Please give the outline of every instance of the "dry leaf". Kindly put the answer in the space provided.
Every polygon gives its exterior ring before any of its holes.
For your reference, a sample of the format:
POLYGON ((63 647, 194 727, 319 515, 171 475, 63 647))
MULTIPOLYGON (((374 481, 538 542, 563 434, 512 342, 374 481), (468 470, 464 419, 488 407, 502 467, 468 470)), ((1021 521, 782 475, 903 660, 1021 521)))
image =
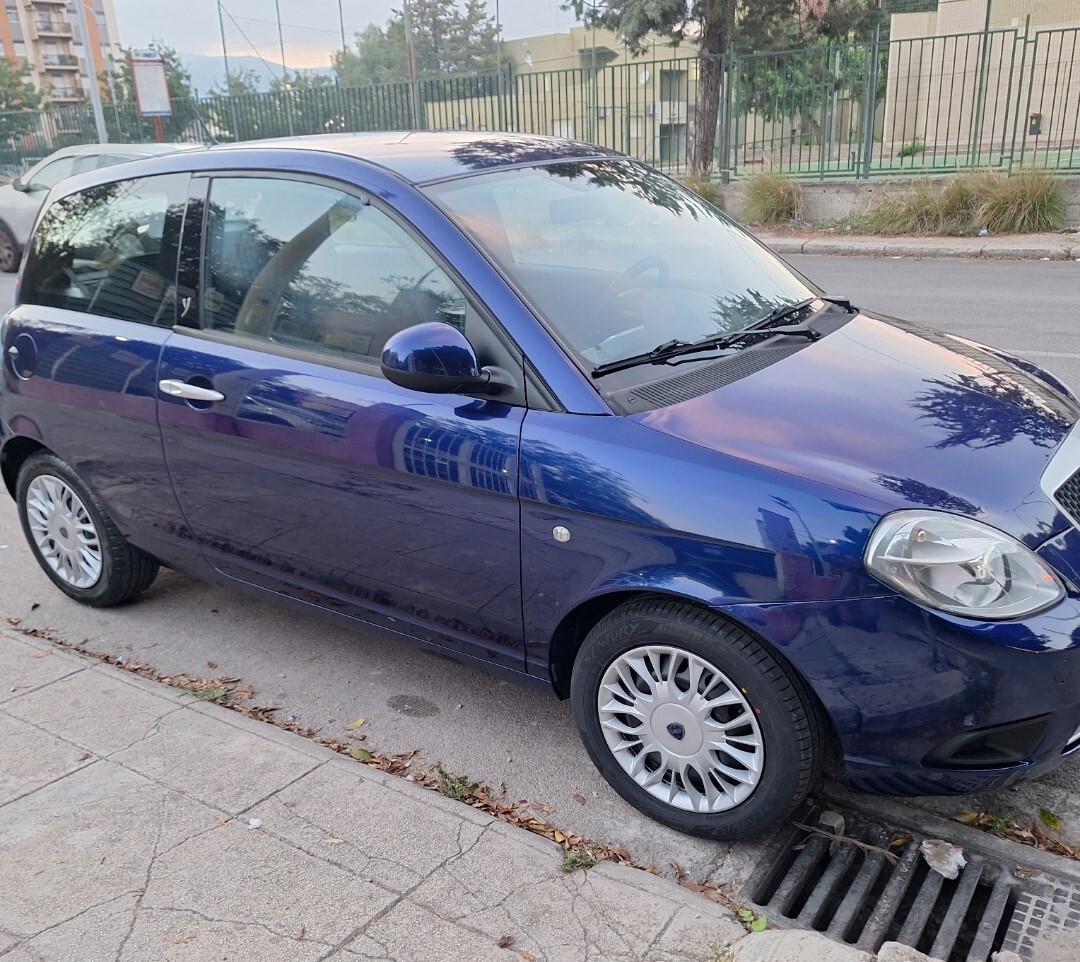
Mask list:
POLYGON ((170 944, 177 945, 187 944, 197 938, 197 934, 193 933, 188 933, 176 936, 172 936, 167 939, 170 944))
POLYGON ((340 838, 334 837, 327 837, 322 840, 328 844, 335 845, 344 844, 344 840, 340 838))
POLYGON ((515 943, 515 937, 512 935, 502 935, 497 942, 498 947, 503 948, 509 948, 515 943))
POLYGON ((585 805, 587 800, 581 793, 575 793, 573 796, 574 800, 580 805, 585 805))
POLYGON ((218 668, 218 664, 213 661, 207 661, 206 665, 208 669, 214 670, 218 668))

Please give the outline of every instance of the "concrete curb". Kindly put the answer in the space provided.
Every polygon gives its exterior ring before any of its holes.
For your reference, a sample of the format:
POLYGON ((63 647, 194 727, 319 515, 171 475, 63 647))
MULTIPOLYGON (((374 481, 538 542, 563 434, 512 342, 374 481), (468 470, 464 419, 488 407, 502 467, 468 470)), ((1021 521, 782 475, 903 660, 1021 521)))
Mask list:
POLYGON ((1068 239, 1073 235, 1052 235, 1055 240, 1049 241, 1041 234, 1037 242, 1027 242, 1017 237, 982 238, 833 237, 778 235, 757 232, 757 238, 780 255, 801 254, 882 257, 1042 260, 1065 261, 1080 258, 1080 234, 1075 242, 1068 239))

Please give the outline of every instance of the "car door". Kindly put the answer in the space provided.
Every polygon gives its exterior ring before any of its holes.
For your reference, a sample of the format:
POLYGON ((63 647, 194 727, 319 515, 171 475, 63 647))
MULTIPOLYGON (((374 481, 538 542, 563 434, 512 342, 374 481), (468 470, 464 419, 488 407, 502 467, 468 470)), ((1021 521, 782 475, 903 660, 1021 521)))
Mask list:
POLYGON ((175 321, 175 283, 181 226, 188 194, 188 174, 167 174, 105 183, 58 199, 43 215, 24 269, 19 301, 4 324, 5 414, 12 429, 36 438, 73 466, 105 503, 122 532, 137 545, 156 552, 160 543, 181 536, 182 522, 168 483, 157 424, 156 375, 160 351, 175 321))
POLYGON ((207 203, 189 205, 181 273, 182 323, 163 349, 159 373, 159 415, 167 463, 181 508, 209 562, 230 576, 520 669, 522 663, 517 466, 523 392, 516 388, 500 399, 422 394, 394 385, 382 376, 377 361, 390 334, 417 323, 440 320, 462 328, 485 363, 498 363, 520 381, 521 361, 455 278, 391 212, 339 186, 292 177, 218 176, 208 183, 207 203), (202 243, 201 273, 191 272, 202 243))

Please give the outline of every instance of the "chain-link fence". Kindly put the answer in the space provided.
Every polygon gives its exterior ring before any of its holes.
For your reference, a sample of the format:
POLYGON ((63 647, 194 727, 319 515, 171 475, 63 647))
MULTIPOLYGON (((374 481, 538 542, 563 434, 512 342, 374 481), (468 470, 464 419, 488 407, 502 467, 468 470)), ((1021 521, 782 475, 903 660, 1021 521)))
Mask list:
MULTIPOLYGON (((1059 171, 1080 171, 1080 27, 1034 31, 1011 29, 954 35, 823 45, 794 50, 724 56, 712 173, 728 178, 764 170, 804 177, 871 177, 879 174, 952 172, 960 169, 1036 165, 1059 171)), ((689 172, 695 155, 701 58, 687 57, 548 70, 506 70, 352 87, 331 85, 230 97, 209 97, 174 103, 174 115, 164 121, 165 139, 234 141, 329 132, 393 129, 500 130, 561 136, 603 145, 676 173, 689 172)), ((88 103, 22 113, 0 113, 0 169, 12 174, 61 146, 95 141, 97 135, 88 103)), ((105 104, 109 140, 125 142, 153 140, 155 127, 130 104, 105 104)))

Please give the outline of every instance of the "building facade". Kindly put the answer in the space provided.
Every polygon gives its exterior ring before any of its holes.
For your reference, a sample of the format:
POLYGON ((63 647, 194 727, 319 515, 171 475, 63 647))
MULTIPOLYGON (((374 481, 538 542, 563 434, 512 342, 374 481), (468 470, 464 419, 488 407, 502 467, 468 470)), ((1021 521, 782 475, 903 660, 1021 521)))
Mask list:
POLYGON ((112 0, 5 0, 4 18, 0 22, 0 54, 16 64, 52 104, 79 103, 87 98, 89 85, 94 79, 110 73, 121 56, 120 46, 112 0), (84 4, 89 36, 83 38, 75 3, 84 4))

